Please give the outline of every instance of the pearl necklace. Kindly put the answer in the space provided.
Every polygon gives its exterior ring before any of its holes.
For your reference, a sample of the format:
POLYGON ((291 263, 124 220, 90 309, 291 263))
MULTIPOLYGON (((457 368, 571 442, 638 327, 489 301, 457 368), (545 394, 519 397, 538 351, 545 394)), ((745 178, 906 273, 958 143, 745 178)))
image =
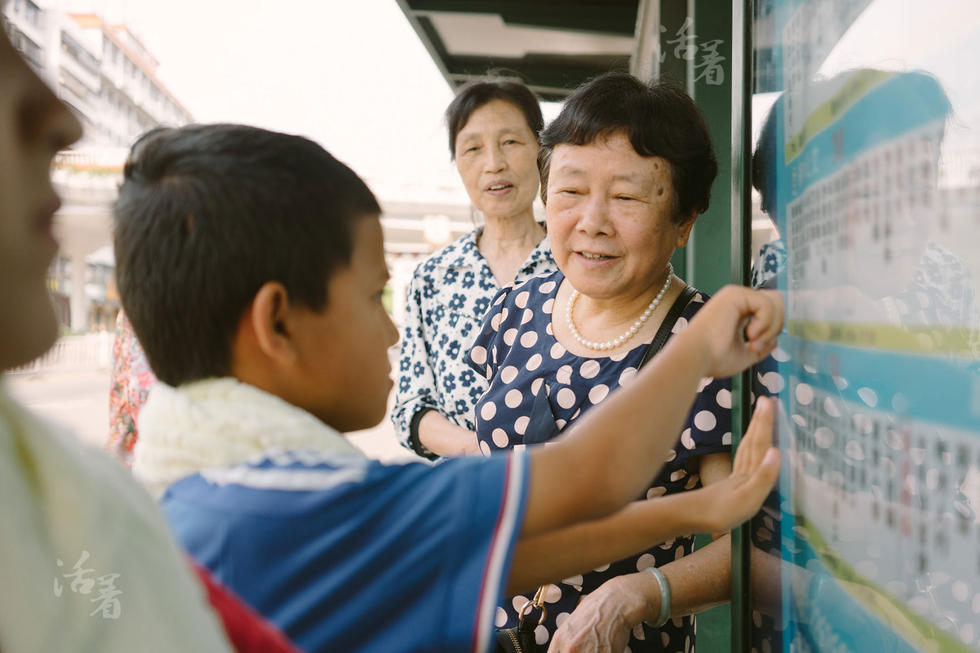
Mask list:
POLYGON ((595 342, 584 339, 577 330, 572 317, 573 307, 579 296, 579 291, 573 288, 566 307, 566 320, 571 334, 577 342, 589 349, 597 351, 603 351, 617 348, 634 337, 639 330, 648 319, 659 304, 671 284, 673 273, 673 266, 668 262, 666 279, 664 284, 656 296, 651 302, 641 316, 621 335, 612 340, 604 342, 595 342))

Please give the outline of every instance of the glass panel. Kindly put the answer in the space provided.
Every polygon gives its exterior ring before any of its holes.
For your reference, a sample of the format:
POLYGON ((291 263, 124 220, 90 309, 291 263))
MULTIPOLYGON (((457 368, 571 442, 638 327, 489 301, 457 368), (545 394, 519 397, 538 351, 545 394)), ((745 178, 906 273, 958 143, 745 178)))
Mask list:
POLYGON ((909 0, 765 0, 757 3, 754 129, 758 135, 753 164, 758 235, 774 237, 756 260, 753 281, 786 291, 788 329, 774 358, 753 372, 758 392, 777 392, 782 410, 778 429, 784 467, 779 489, 753 523, 754 649, 762 651, 980 651, 980 323, 976 293, 980 272, 980 5, 974 0, 943 0, 926 3, 909 0))

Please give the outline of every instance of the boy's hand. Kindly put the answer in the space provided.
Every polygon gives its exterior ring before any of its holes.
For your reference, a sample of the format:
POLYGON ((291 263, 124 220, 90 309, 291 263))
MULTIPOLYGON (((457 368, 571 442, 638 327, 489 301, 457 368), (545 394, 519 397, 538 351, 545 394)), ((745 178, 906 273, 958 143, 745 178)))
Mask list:
POLYGON ((778 334, 782 330, 784 317, 783 300, 777 291, 753 290, 737 286, 726 286, 710 299, 694 318, 685 333, 692 332, 690 336, 696 338, 706 359, 705 376, 726 377, 737 373, 760 360, 775 348, 778 334))
POLYGON ((716 493, 709 505, 709 523, 705 524, 712 533, 726 531, 747 520, 757 513, 778 478, 779 472, 779 451, 771 446, 774 418, 774 403, 772 399, 760 396, 745 436, 738 445, 731 476, 704 489, 705 493, 716 493))

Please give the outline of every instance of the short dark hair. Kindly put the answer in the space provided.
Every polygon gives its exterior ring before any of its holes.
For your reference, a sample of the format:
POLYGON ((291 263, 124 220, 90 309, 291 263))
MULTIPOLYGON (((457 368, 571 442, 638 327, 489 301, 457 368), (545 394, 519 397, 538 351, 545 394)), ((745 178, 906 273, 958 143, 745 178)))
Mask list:
POLYGON ((617 132, 625 132, 634 150, 642 157, 658 156, 667 159, 674 188, 673 219, 679 223, 686 223, 692 213, 702 214, 709 206, 711 185, 717 174, 718 164, 704 119, 692 99, 680 88, 669 82, 644 83, 628 73, 611 72, 593 79, 580 87, 566 100, 560 114, 542 132, 538 163, 541 176, 541 196, 546 201, 551 154, 558 144, 585 145, 610 136, 617 132))
POLYGON ((760 194, 760 207, 775 223, 776 217, 774 213, 778 204, 777 199, 778 191, 776 183, 777 139, 776 134, 777 126, 777 119, 781 119, 782 113, 783 96, 781 94, 771 108, 763 123, 752 159, 751 177, 753 186, 760 194))
POLYGON ((489 76, 469 82, 458 89, 456 96, 447 108, 446 114, 449 136, 449 146, 451 158, 455 159, 455 146, 458 134, 466 124, 474 111, 494 100, 500 100, 510 103, 520 110, 537 140, 544 124, 539 102, 533 92, 521 82, 499 77, 489 76))
POLYGON ((284 285, 291 300, 319 311, 326 305, 328 280, 337 269, 351 263, 354 221, 381 213, 376 198, 356 174, 315 143, 305 138, 239 125, 217 124, 155 130, 143 136, 132 148, 115 208, 114 238, 117 281, 122 303, 155 374, 173 387, 189 381, 230 374, 232 340, 242 316, 263 284, 276 280, 284 285))

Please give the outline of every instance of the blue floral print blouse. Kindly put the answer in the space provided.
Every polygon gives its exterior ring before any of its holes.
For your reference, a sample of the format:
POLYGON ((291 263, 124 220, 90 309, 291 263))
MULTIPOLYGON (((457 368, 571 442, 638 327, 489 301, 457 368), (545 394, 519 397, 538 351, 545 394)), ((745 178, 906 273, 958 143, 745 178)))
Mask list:
MULTIPOLYGON (((478 228, 435 253, 420 264, 415 271, 408 294, 402 334, 395 399, 391 417, 398 439, 405 447, 414 450, 409 438, 411 420, 416 413, 426 409, 437 410, 452 422, 471 431, 475 429, 473 407, 487 387, 486 380, 474 373, 465 360, 491 302, 500 289, 487 262, 476 245, 483 228, 478 228)), ((547 236, 532 250, 513 281, 519 284, 532 276, 556 270, 547 236)))

